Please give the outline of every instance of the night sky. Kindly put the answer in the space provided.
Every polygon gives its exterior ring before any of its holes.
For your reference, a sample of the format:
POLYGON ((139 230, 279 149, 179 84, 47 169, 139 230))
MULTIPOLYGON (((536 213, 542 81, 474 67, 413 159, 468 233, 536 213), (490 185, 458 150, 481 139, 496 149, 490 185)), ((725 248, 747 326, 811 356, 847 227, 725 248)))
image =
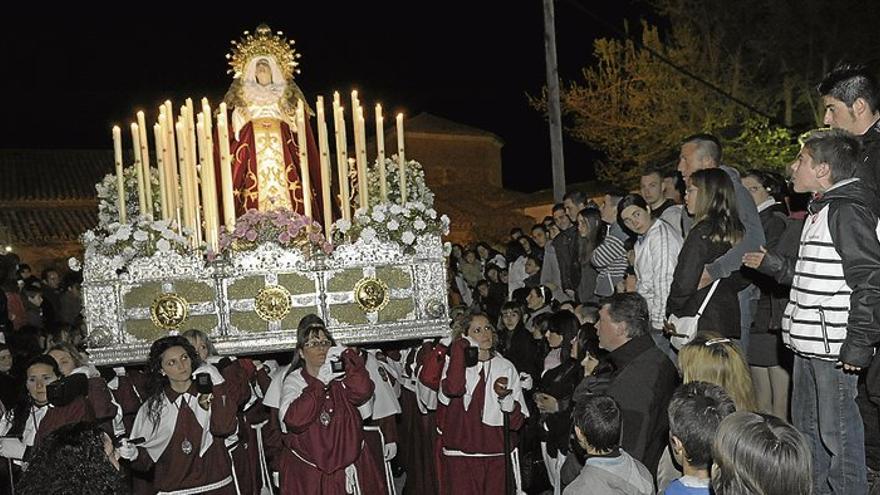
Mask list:
MULTIPOLYGON (((0 34, 5 69, 0 86, 5 116, 0 121, 0 148, 111 148, 111 125, 129 123, 137 109, 146 109, 151 121, 157 104, 170 97, 178 107, 186 97, 208 96, 216 106, 231 82, 225 58, 230 41, 263 22, 293 39, 302 55, 298 83, 310 100, 338 89, 344 96, 357 87, 367 109, 381 101, 387 116, 398 110, 413 116, 423 111, 498 134, 506 143, 503 156, 505 186, 525 192, 551 186, 548 128, 542 116, 528 106, 525 93, 538 94, 545 81, 542 5, 540 0, 514 1, 428 2, 313 2, 321 7, 303 7, 300 2, 239 2, 239 9, 253 4, 253 11, 217 12, 214 2, 211 15, 184 14, 179 7, 183 2, 163 6, 146 2, 116 3, 118 9, 141 5, 145 13, 106 18, 110 6, 99 12, 51 10, 51 16, 35 12, 6 16, 0 34)), ((556 5, 558 58, 563 81, 580 78, 580 68, 592 62, 592 40, 615 34, 565 0, 556 5)), ((584 145, 565 139, 567 181, 574 182, 592 179, 592 162, 598 156, 584 145)), ((626 19, 636 22, 644 9, 629 4, 598 7, 586 0, 580 2, 616 28, 626 19)))

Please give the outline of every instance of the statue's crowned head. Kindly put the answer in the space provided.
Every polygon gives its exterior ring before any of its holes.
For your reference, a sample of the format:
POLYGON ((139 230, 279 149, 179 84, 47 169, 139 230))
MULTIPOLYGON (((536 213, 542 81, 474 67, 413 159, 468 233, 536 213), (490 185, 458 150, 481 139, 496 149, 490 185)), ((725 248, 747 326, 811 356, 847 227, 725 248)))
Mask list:
POLYGON ((265 24, 261 24, 253 34, 246 30, 240 40, 231 42, 233 46, 232 52, 226 55, 234 78, 257 82, 262 85, 277 84, 290 80, 300 72, 298 68, 300 55, 293 47, 295 42, 286 38, 281 31, 275 33, 265 24))

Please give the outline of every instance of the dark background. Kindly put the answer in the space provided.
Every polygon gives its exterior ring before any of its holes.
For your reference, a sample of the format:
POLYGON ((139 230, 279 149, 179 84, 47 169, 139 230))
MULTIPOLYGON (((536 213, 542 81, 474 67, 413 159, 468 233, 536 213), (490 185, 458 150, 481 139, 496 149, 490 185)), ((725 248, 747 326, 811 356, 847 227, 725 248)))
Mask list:
MULTIPOLYGON (((400 110, 411 116, 423 111, 495 133, 503 139, 504 184, 510 188, 527 192, 551 186, 548 128, 543 116, 528 106, 526 94, 539 95, 545 80, 542 1, 538 0, 514 1, 432 2, 327 2, 315 7, 305 7, 298 2, 241 2, 217 12, 220 2, 205 6, 201 13, 181 11, 183 3, 162 5, 148 2, 115 3, 94 11, 61 12, 45 3, 44 12, 24 11, 6 17, 0 32, 4 69, 0 84, 5 116, 0 121, 0 148, 111 148, 111 125, 129 123, 137 109, 145 109, 151 121, 160 102, 170 98, 178 108, 184 98, 208 96, 215 106, 230 85, 225 56, 232 40, 263 22, 296 41, 302 72, 296 80, 310 100, 338 89, 344 96, 357 87, 368 110, 381 101, 387 117, 400 110)), ((624 2, 604 5, 582 0, 577 4, 593 13, 593 18, 567 0, 556 3, 556 22, 559 69, 563 81, 579 80, 581 68, 592 62, 592 42, 597 37, 614 36, 626 19, 634 23, 647 12, 643 5, 624 2)), ((566 182, 572 183, 592 179, 596 152, 565 137, 566 182)))

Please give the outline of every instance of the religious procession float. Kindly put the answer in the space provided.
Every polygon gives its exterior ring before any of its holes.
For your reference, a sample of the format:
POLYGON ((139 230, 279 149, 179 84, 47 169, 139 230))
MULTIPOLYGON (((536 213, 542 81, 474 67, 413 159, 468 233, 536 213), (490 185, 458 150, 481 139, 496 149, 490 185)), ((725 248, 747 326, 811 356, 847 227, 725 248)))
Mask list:
POLYGON ((357 90, 351 92, 350 109, 336 91, 327 110, 322 95, 311 106, 295 82, 299 55, 285 35, 261 24, 252 34, 246 30, 227 56, 233 81, 223 101, 214 109, 206 98, 178 106, 167 100, 151 118, 139 111, 129 129, 112 128, 116 170, 97 185, 99 200, 99 225, 84 234, 83 296, 90 354, 96 364, 144 362, 152 340, 194 328, 209 333, 220 353, 244 354, 282 351, 295 346, 298 319, 311 312, 321 316, 339 341, 354 344, 438 336, 448 332, 445 251, 441 238, 448 230, 450 220, 433 209, 433 194, 426 186, 420 164, 405 157, 403 115, 396 115, 397 151, 386 153, 383 107, 377 104, 370 127, 357 90), (375 128, 375 149, 368 150, 367 127, 375 128))

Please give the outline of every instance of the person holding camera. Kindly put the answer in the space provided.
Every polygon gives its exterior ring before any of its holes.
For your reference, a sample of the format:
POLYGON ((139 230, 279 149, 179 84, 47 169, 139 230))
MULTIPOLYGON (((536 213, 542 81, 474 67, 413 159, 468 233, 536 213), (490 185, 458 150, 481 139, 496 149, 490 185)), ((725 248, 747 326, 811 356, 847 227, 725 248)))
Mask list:
POLYGON ((46 353, 55 359, 63 376, 70 377, 71 382, 75 380, 86 383, 87 392, 86 397, 95 419, 107 426, 104 431, 113 432, 111 424, 118 412, 117 406, 114 402, 106 381, 94 365, 88 363, 86 358, 71 344, 64 342, 60 342, 49 348, 46 353))
POLYGON ((384 483, 377 461, 365 448, 362 413, 359 408, 368 404, 374 394, 374 385, 365 367, 364 360, 355 349, 338 346, 322 320, 314 315, 307 315, 298 324, 297 349, 293 364, 282 380, 273 380, 264 400, 267 405, 277 404, 284 445, 280 461, 281 494, 320 494, 383 493, 384 483))
POLYGON ((26 387, 27 393, 24 399, 0 418, 0 456, 7 459, 20 468, 24 466, 32 449, 38 447, 46 436, 64 425, 93 420, 91 411, 85 400, 83 391, 70 387, 68 383, 60 382, 62 375, 57 363, 50 355, 38 355, 30 360, 26 368, 26 387))
POLYGON ((228 395, 222 375, 211 365, 203 364, 192 345, 182 336, 170 336, 159 339, 152 344, 147 365, 148 382, 146 400, 139 410, 132 429, 131 440, 123 440, 118 452, 121 457, 130 461, 133 469, 144 473, 154 468, 153 488, 160 492, 235 495, 230 459, 225 447, 224 438, 235 432, 237 405, 228 395))
POLYGON ((261 362, 246 358, 219 355, 209 335, 199 329, 190 329, 181 334, 191 343, 202 361, 214 365, 224 378, 228 395, 237 405, 237 431, 224 439, 231 457, 235 480, 240 493, 259 493, 263 485, 268 483, 270 474, 261 462, 261 454, 265 455, 265 450, 261 451, 263 445, 257 438, 268 415, 263 409, 260 397, 255 390, 258 373, 263 367, 261 362))
POLYGON ((515 487, 520 493, 519 468, 516 462, 509 464, 512 447, 509 430, 520 430, 529 412, 524 400, 519 373, 510 361, 494 351, 495 333, 487 315, 478 313, 465 319, 463 336, 452 341, 449 346, 449 356, 444 369, 440 387, 439 400, 443 407, 438 407, 437 424, 440 435, 440 493, 461 495, 470 494, 500 494, 508 492, 515 487))

